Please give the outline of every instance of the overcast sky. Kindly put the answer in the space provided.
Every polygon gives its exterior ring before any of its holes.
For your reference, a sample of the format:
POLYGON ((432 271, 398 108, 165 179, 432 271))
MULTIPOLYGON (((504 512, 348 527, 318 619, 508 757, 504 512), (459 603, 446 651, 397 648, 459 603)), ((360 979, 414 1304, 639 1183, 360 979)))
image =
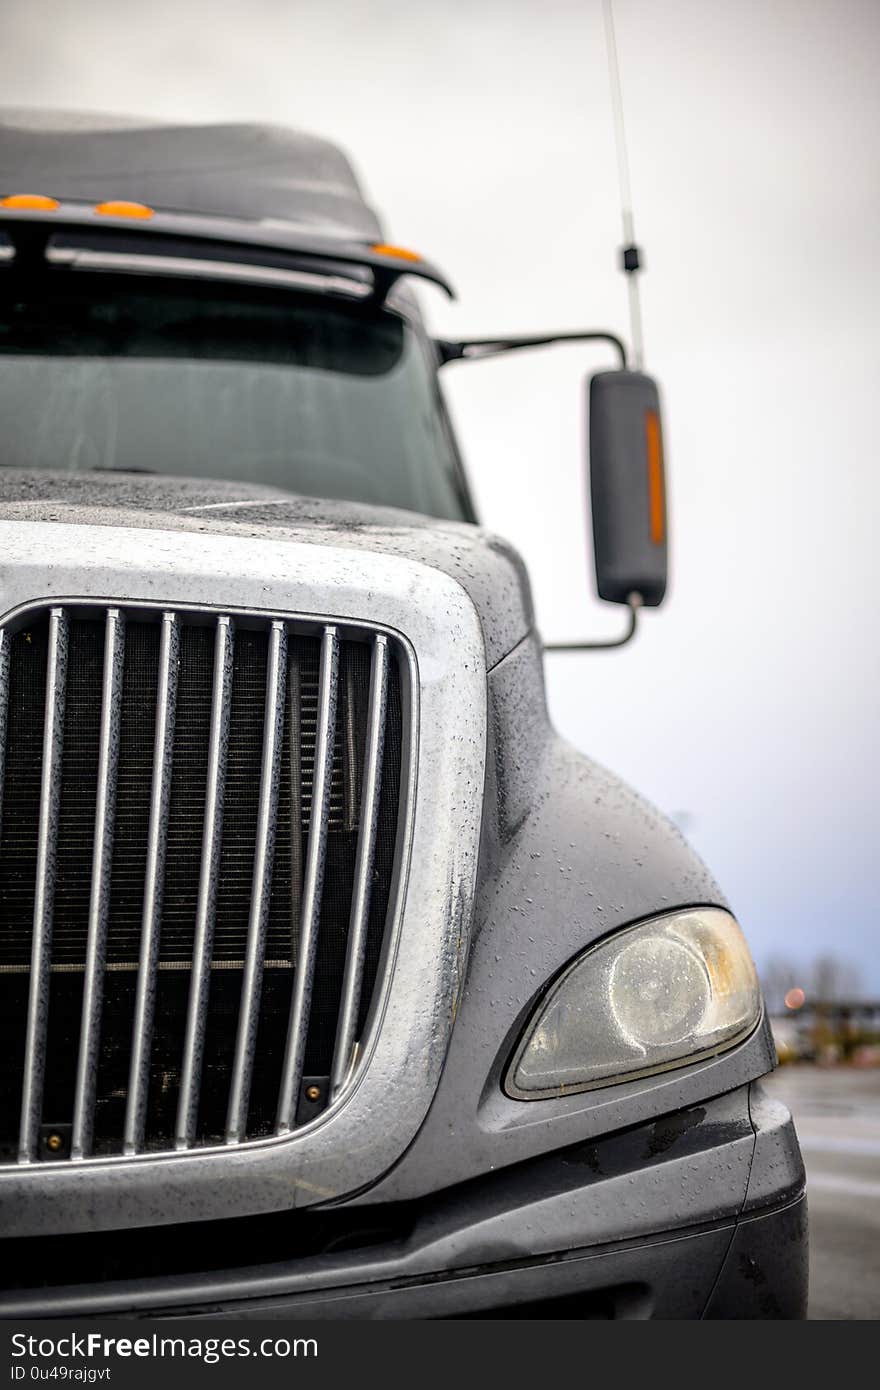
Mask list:
MULTIPOLYGON (((880 3, 864 0, 617 0, 616 11, 638 235, 646 251, 643 302, 648 366, 664 383, 674 552, 669 606, 646 617, 639 642, 619 652, 547 657, 551 707, 560 730, 679 818, 725 888, 762 963, 774 951, 805 962, 825 947, 859 966, 865 993, 880 994, 875 878, 880 860, 878 833, 877 448, 880 180, 880 3)), ((625 287, 616 269, 619 211, 600 0, 369 0, 209 0, 149 0, 2 0, 3 102, 128 112, 184 120, 273 120, 312 129, 345 145, 396 241, 418 247, 447 270, 461 294, 456 306, 424 293, 432 326, 449 336, 604 326, 628 332, 625 287)), ((580 346, 449 369, 448 389, 484 522, 514 540, 529 560, 545 639, 614 632, 621 615, 595 599, 585 543, 582 426, 585 373, 609 362, 600 350, 580 346)))

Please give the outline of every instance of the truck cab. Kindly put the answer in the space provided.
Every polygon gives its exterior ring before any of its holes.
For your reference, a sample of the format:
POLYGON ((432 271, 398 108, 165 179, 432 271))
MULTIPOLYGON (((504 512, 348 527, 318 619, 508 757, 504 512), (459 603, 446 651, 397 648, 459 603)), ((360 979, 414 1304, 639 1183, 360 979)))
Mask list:
MULTIPOLYGON (((439 380, 448 363, 526 341, 437 342, 425 327, 416 289, 451 290, 436 266, 388 240, 344 154, 324 140, 271 126, 188 126, 10 111, 0 114, 0 1111, 0 1311, 5 1317, 216 1312, 255 1317, 800 1317, 806 1309, 805 1179, 790 1114, 760 1087, 776 1058, 748 945, 719 887, 675 827, 617 778, 559 738, 547 718, 542 654, 525 566, 511 546, 479 525, 439 380)), ((636 612, 665 594, 666 526, 657 390, 624 362, 591 385, 592 492, 599 594, 636 612)))

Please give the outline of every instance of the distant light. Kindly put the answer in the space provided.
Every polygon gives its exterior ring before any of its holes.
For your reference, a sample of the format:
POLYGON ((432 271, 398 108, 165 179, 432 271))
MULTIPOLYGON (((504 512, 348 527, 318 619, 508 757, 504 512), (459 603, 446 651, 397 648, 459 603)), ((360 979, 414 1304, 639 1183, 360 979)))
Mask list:
POLYGON ((789 990, 784 997, 784 1003, 786 1008, 790 1010, 796 1010, 801 1008, 805 1002, 806 998, 804 990, 798 986, 789 990))
POLYGON ((14 194, 0 198, 0 206, 5 208, 40 211, 56 211, 60 203, 55 199, 46 195, 30 194, 14 194))
POLYGON ((404 248, 382 243, 377 244, 372 244, 369 249, 374 253, 392 258, 414 262, 418 262, 422 260, 422 256, 411 250, 404 248))
POLYGON ((153 209, 140 203, 123 200, 111 200, 96 204, 94 211, 99 214, 108 216, 138 219, 149 219, 155 214, 153 209))

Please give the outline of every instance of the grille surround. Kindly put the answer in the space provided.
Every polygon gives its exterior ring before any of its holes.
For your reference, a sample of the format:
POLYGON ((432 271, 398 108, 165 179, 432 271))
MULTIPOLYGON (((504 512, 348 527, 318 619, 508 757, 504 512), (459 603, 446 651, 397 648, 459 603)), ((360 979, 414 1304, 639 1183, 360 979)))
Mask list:
POLYGON ((418 560, 381 553, 381 537, 354 537, 350 545, 324 543, 319 533, 205 526, 201 517, 177 530, 81 522, 74 508, 54 521, 0 521, 0 607, 8 624, 27 607, 101 602, 268 616, 389 633, 405 650, 410 716, 403 742, 406 830, 392 891, 394 904, 382 981, 353 1081, 345 1097, 295 1132, 241 1145, 166 1156, 98 1157, 73 1163, 28 1165, 0 1169, 0 1227, 8 1236, 120 1227, 276 1211, 335 1198, 373 1183, 404 1151, 426 1115, 442 1068, 469 946, 486 757, 486 662, 483 632, 474 602, 458 580, 418 560))

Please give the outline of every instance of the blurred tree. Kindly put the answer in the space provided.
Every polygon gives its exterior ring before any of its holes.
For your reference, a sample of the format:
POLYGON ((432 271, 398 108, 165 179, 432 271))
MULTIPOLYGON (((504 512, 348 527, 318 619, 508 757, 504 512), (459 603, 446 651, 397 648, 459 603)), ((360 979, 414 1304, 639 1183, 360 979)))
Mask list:
POLYGON ((806 987, 808 999, 816 1003, 837 1003, 843 1001, 853 1001, 860 996, 860 984, 858 972, 849 962, 829 952, 818 956, 811 965, 808 976, 809 983, 806 987))
POLYGON ((761 982, 768 1011, 772 1014, 784 1013, 785 1006, 784 1002, 786 993, 801 983, 801 977, 803 973, 794 961, 781 955, 776 955, 767 958, 761 974, 761 982))

